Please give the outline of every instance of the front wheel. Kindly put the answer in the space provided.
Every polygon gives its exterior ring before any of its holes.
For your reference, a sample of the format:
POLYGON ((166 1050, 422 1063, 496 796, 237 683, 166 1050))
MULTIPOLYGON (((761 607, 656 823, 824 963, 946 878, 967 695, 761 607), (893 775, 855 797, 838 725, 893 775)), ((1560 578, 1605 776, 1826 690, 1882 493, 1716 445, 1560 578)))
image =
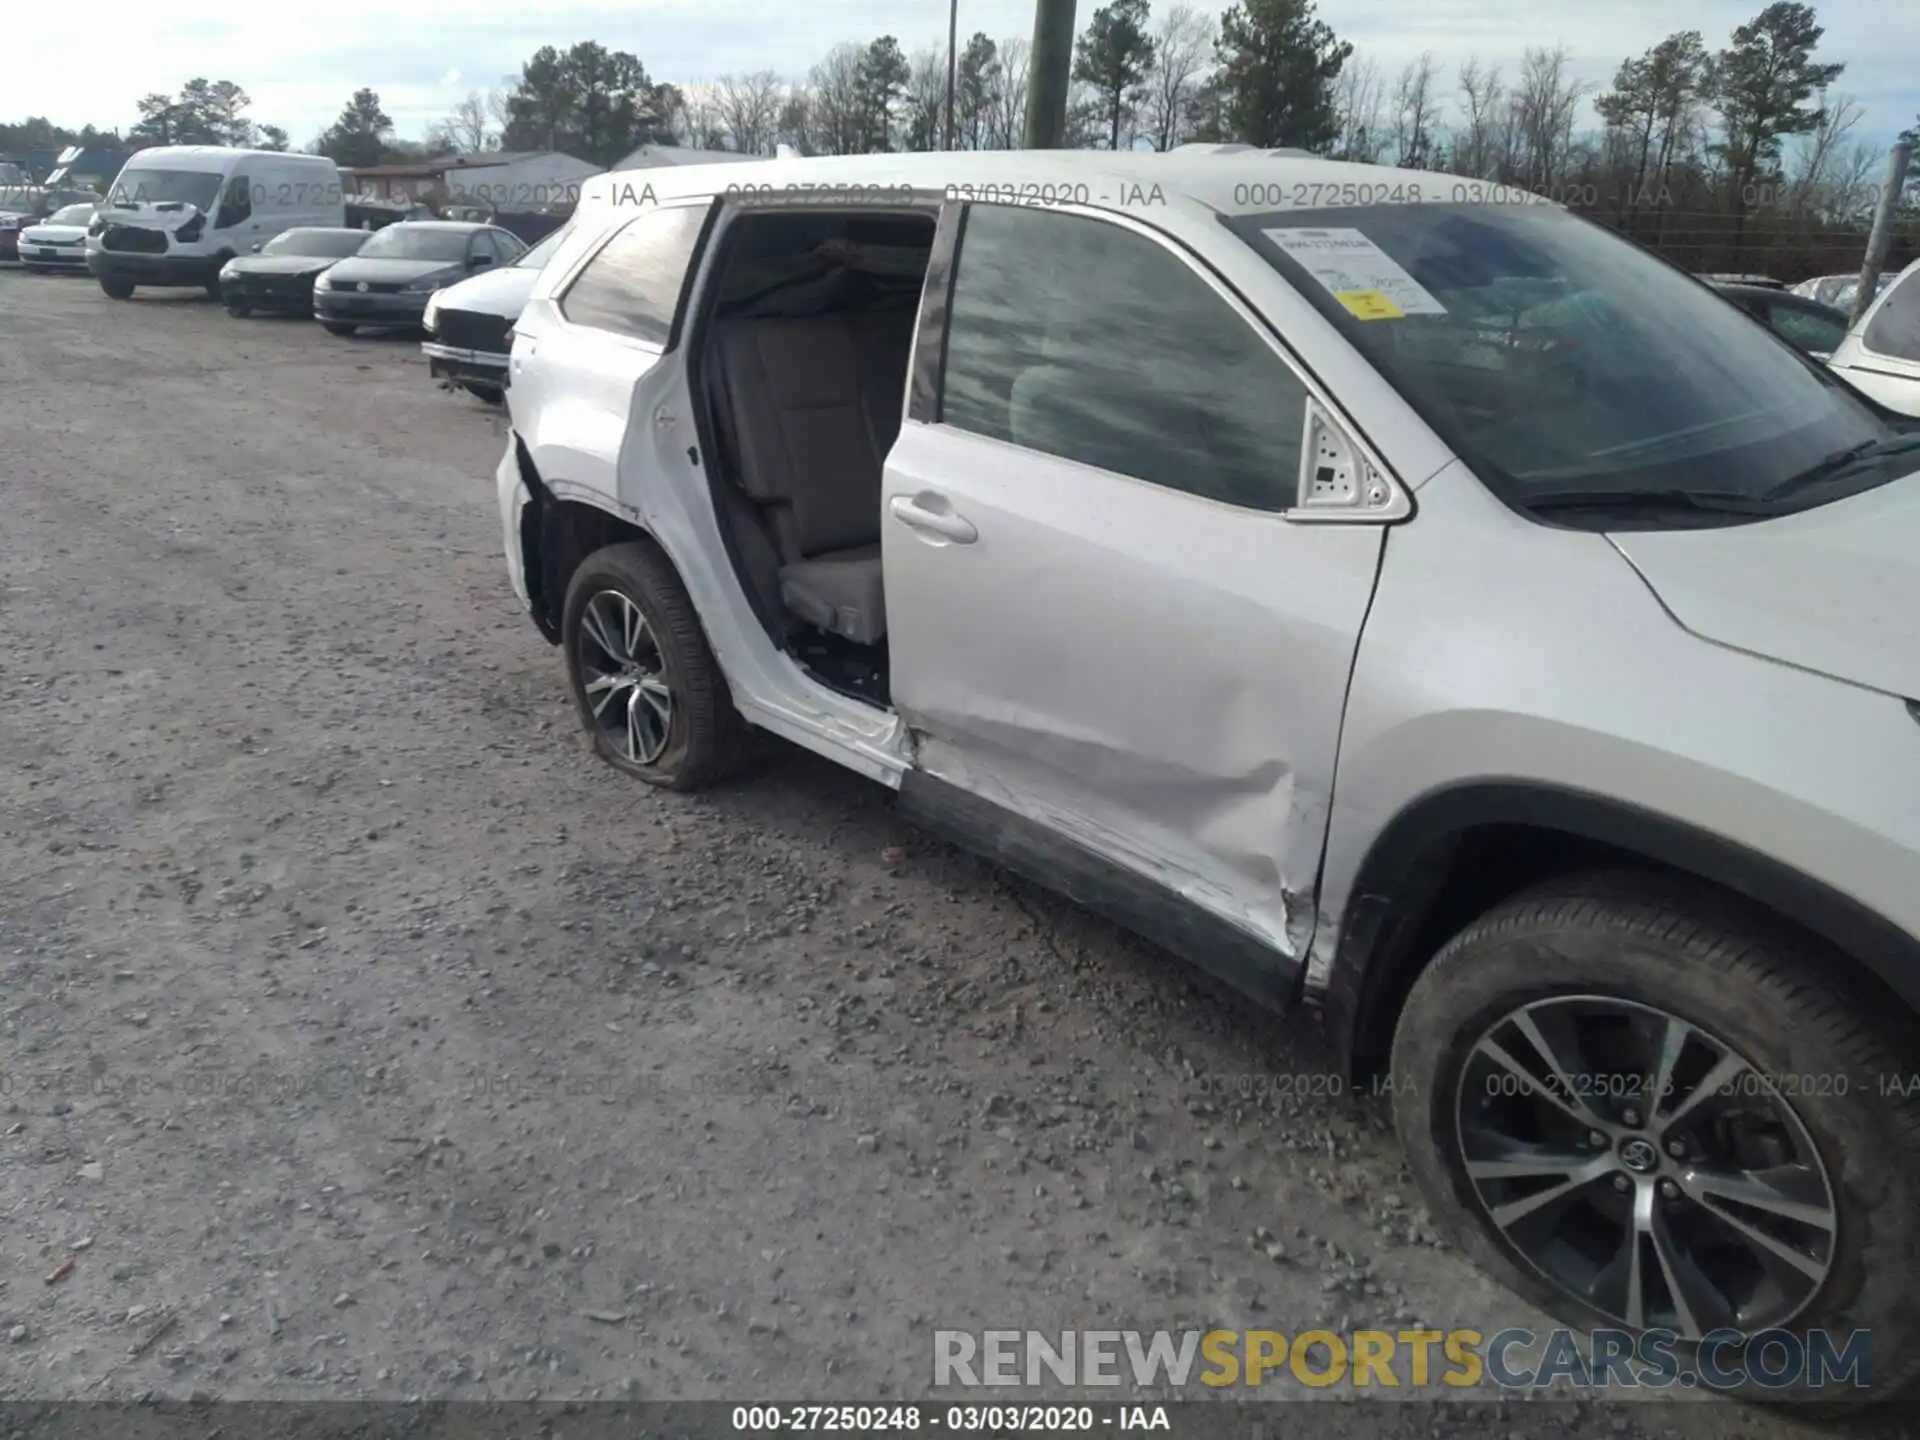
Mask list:
POLYGON ((356 334, 358 328, 355 324, 340 322, 322 321, 323 328, 328 334, 340 337, 350 337, 356 334))
POLYGON ((486 384, 467 384, 464 388, 474 397, 489 405, 497 406, 504 403, 504 392, 500 387, 486 384))
POLYGON ((225 307, 228 314, 236 318, 247 318, 251 313, 251 308, 246 302, 231 298, 226 300, 225 307))
POLYGON ((1526 1298, 1573 1326, 1662 1334, 1678 1355, 1718 1366, 1707 1381, 1749 1400, 1821 1400, 1829 1410, 1853 1403, 1849 1385, 1831 1379, 1817 1390, 1797 1374, 1768 1385, 1731 1379, 1741 1337, 1789 1327, 1801 1340, 1821 1329, 1843 1353, 1856 1331, 1871 1335, 1867 1398, 1890 1398, 1920 1372, 1920 1315, 1908 1297, 1920 1251, 1920 1107, 1897 1081, 1914 1070, 1912 1038, 1838 983, 1833 962, 1714 893, 1628 876, 1596 876, 1545 885, 1498 906, 1449 942, 1414 983, 1398 1025, 1391 1062, 1397 1127, 1413 1173, 1436 1215, 1472 1258, 1526 1298))
POLYGON ((109 298, 117 300, 128 300, 134 295, 136 287, 134 281, 118 276, 101 276, 98 281, 102 290, 109 298))
POLYGON ((661 549, 644 540, 606 547, 583 561, 570 584, 563 614, 562 637, 575 706, 597 753, 616 768, 660 787, 688 791, 712 784, 738 768, 747 755, 749 729, 734 708, 729 687, 708 644, 689 595, 661 549))

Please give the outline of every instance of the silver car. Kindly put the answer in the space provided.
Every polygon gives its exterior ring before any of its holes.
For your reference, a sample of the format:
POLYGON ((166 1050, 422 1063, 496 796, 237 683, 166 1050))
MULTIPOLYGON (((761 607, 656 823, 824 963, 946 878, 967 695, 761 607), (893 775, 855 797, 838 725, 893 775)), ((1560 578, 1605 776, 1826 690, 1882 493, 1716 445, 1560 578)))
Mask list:
POLYGON ((582 726, 613 769, 672 790, 710 785, 742 767, 764 731, 892 787, 911 818, 1128 924, 1270 1007, 1320 1010, 1352 1084, 1391 1095, 1410 1166, 1437 1216, 1490 1272, 1568 1323, 1668 1337, 1686 1354, 1776 1329, 1873 1334, 1873 1395, 1899 1390, 1920 1367, 1920 1314, 1908 1300, 1920 1237, 1920 736, 1920 436, 1686 274, 1555 205, 1452 177, 1265 154, 1092 155, 1034 152, 778 161, 588 180, 577 220, 516 321, 499 498, 511 585, 563 659, 582 726))

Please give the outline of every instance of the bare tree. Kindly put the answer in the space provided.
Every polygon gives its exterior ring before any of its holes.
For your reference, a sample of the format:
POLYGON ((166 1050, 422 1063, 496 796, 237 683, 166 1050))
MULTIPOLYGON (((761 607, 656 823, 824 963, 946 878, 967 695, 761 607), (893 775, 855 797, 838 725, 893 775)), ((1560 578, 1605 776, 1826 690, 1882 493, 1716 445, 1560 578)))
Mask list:
POLYGON ((842 42, 810 70, 809 83, 812 96, 811 140, 818 154, 863 154, 870 135, 869 114, 863 69, 868 47, 852 42, 842 42))
POLYGON ((788 88, 777 123, 776 145, 784 143, 801 155, 811 155, 819 153, 814 144, 814 107, 812 93, 803 84, 788 88))
POLYGON ((776 70, 764 69, 747 75, 722 75, 712 89, 712 102, 719 124, 725 131, 733 150, 747 154, 773 154, 786 88, 776 70))
POLYGON ((1336 158, 1365 163, 1375 163, 1384 152, 1387 126, 1383 120, 1385 88, 1377 63, 1369 57, 1349 62, 1343 66, 1334 86, 1334 104, 1339 133, 1333 153, 1336 158))
POLYGON ((1870 216, 1877 204, 1881 178, 1887 163, 1885 149, 1868 140, 1856 139, 1841 147, 1832 160, 1825 190, 1825 201, 1830 218, 1838 220, 1858 220, 1870 216))
POLYGON ((1469 57, 1458 72, 1457 84, 1463 115, 1452 136, 1451 168, 1458 174, 1481 179, 1492 178, 1498 162, 1498 118, 1504 111, 1504 89, 1498 67, 1482 70, 1477 57, 1469 57))
POLYGON ((916 152, 928 152, 942 148, 945 118, 945 103, 948 71, 946 47, 925 46, 912 56, 909 63, 909 75, 902 115, 905 149, 916 152))
POLYGON ((442 124, 445 134, 451 142, 451 148, 460 153, 475 153, 489 148, 495 134, 485 97, 477 90, 471 92, 457 104, 442 124))
POLYGON ((703 150, 726 150, 731 148, 732 134, 724 110, 719 85, 702 83, 682 87, 679 92, 680 102, 678 120, 671 128, 676 138, 681 138, 690 147, 703 150))
POLYGON ((1573 142, 1573 122, 1586 86, 1569 76, 1569 57, 1564 45, 1550 50, 1533 46, 1525 52, 1519 86, 1512 96, 1511 113, 1517 152, 1512 159, 1520 177, 1525 183, 1551 191, 1565 170, 1573 142))
POLYGON ((1417 60, 1409 63, 1401 73, 1395 89, 1393 123, 1393 135, 1397 165, 1407 168, 1431 168, 1437 140, 1438 104, 1435 92, 1436 63, 1431 52, 1423 52, 1417 60))
POLYGON ((1155 150, 1167 151, 1184 139, 1195 96, 1208 67, 1216 28, 1212 16, 1180 2, 1168 9, 1154 33, 1156 56, 1140 120, 1155 150))
POLYGON ((488 120, 497 134, 503 134, 514 117, 511 102, 519 83, 519 77, 509 76, 503 78, 500 85, 488 91, 483 101, 488 120))
POLYGON ((989 149, 1018 149, 1023 141, 1029 74, 1029 42, 1021 37, 1002 41, 999 47, 1000 67, 988 108, 989 149))
POLYGON ((1790 211, 1805 212, 1826 183, 1848 136, 1863 116, 1863 109, 1848 95, 1839 95, 1829 98, 1823 93, 1820 97, 1822 120, 1816 128, 1800 138, 1790 157, 1785 197, 1790 211))

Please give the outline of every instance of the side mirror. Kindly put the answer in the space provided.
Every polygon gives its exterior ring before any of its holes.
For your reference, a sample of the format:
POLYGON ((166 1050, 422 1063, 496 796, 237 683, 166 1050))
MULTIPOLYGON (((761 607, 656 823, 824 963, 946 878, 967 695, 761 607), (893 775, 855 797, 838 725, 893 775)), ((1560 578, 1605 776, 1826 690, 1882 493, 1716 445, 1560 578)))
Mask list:
POLYGON ((492 257, 484 254, 470 257, 468 267, 475 270, 488 267, 492 264, 492 257))

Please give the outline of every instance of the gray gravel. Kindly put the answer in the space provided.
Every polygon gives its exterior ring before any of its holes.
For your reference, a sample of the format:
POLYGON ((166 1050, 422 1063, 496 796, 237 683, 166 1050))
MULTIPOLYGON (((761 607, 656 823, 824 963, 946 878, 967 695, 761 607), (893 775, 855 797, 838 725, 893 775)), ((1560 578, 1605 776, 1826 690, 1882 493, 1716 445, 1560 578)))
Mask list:
MULTIPOLYGON (((185 292, 110 303, 88 280, 0 276, 0 1175, 0 1396, 879 1398, 927 1394, 934 1328, 1445 1326, 1543 1323, 1439 1245, 1401 1171, 1383 1106, 1326 1093, 1327 1056, 1307 1024, 1268 1021, 1105 923, 906 829, 881 788, 792 751, 722 792, 675 798, 624 781, 585 752, 557 660, 508 593, 490 476, 503 436, 492 412, 432 384, 411 341, 331 339, 303 321, 236 321, 185 292), (1243 1075, 1276 1094, 1222 1096, 1243 1075)), ((1777 1428, 1727 1405, 1551 1407, 1454 1406, 1461 1433, 1758 1434, 1777 1428)))

